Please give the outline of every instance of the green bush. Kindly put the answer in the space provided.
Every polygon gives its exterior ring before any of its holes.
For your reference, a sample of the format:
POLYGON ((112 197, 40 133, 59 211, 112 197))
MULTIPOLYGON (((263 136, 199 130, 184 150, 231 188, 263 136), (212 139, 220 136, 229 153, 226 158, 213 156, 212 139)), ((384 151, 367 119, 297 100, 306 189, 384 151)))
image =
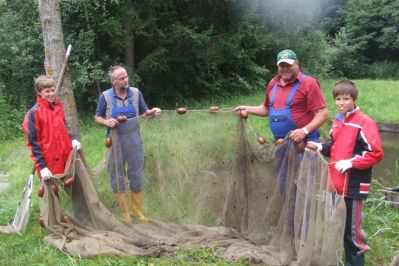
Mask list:
POLYGON ((21 137, 23 134, 21 126, 22 120, 23 122, 24 112, 23 107, 14 108, 7 102, 4 96, 0 93, 0 128, 3 130, 0 130, 0 141, 10 140, 21 137))
POLYGON ((366 77, 372 79, 393 79, 398 80, 399 78, 399 62, 395 62, 387 60, 383 60, 385 61, 378 61, 364 66, 364 77, 366 77))
POLYGON ((308 73, 315 77, 319 78, 324 77, 324 78, 329 76, 327 70, 329 67, 328 55, 324 52, 328 47, 328 43, 326 42, 324 33, 321 31, 315 31, 308 34, 302 41, 298 43, 297 51, 301 65, 302 70, 306 73, 308 73))
POLYGON ((342 77, 353 78, 359 76, 360 64, 364 59, 359 53, 360 45, 354 45, 350 44, 347 30, 343 27, 340 32, 338 32, 334 38, 330 40, 330 47, 326 50, 326 54, 328 59, 328 68, 327 70, 330 76, 335 77, 342 77))

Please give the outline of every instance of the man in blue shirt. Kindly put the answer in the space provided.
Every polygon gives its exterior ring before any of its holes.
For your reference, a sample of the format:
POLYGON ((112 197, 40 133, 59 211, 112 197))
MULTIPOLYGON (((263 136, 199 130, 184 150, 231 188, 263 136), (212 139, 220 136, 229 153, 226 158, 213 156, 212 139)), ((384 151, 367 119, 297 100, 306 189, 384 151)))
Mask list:
MULTIPOLYGON (((125 176, 127 176, 129 181, 132 214, 138 218, 141 222, 147 222, 148 218, 141 211, 142 207, 144 183, 144 154, 139 129, 138 116, 147 112, 148 108, 140 91, 136 88, 129 86, 128 79, 128 75, 126 69, 120 66, 113 66, 109 72, 109 76, 112 87, 101 94, 99 100, 96 111, 95 122, 106 127, 111 131, 114 139, 109 158, 108 169, 110 176, 110 182, 117 201, 120 208, 122 217, 127 221, 131 223, 131 216, 129 210, 126 194, 125 181, 125 176)), ((154 107, 152 113, 160 113, 161 109, 154 107)))

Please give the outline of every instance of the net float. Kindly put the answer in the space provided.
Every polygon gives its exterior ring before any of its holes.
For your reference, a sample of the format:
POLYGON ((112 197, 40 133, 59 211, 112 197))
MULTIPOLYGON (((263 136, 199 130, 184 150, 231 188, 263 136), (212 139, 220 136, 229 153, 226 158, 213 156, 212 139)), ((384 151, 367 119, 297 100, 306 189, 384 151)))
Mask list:
POLYGON ((42 198, 44 194, 44 187, 42 186, 41 185, 38 189, 38 196, 42 198))
POLYGON ((217 106, 212 106, 208 109, 209 111, 209 112, 213 113, 217 112, 220 108, 217 106))
POLYGON ((51 187, 52 191, 58 196, 58 186, 56 184, 52 184, 51 187))
POLYGON ((304 152, 305 148, 305 145, 303 141, 302 141, 298 143, 296 143, 297 152, 300 153, 304 152))
POLYGON ((258 136, 257 139, 258 143, 262 145, 265 143, 265 139, 261 136, 258 136))
POLYGON ((112 141, 111 137, 107 137, 105 141, 106 148, 107 146, 108 148, 112 146, 112 141))
POLYGON ((143 114, 146 116, 153 116, 151 115, 155 114, 155 110, 151 109, 147 109, 147 111, 143 114))
POLYGON ((284 139, 278 139, 275 141, 275 145, 280 145, 284 143, 284 139))
POLYGON ((65 215, 63 215, 61 220, 63 221, 61 222, 70 223, 71 223, 71 220, 69 216, 65 215))
POLYGON ((41 217, 39 220, 39 223, 41 227, 45 227, 45 224, 43 219, 41 217))
POLYGON ((121 115, 117 117, 116 120, 120 123, 122 123, 126 121, 127 120, 127 116, 125 115, 121 115))
POLYGON ((240 117, 243 119, 247 119, 248 117, 248 112, 245 110, 241 110, 240 113, 240 117))
POLYGON ((70 186, 72 183, 73 185, 74 179, 73 177, 68 177, 70 178, 65 179, 64 183, 66 186, 70 186))
POLYGON ((176 111, 178 114, 185 114, 187 111, 187 109, 185 108, 177 108, 176 111))

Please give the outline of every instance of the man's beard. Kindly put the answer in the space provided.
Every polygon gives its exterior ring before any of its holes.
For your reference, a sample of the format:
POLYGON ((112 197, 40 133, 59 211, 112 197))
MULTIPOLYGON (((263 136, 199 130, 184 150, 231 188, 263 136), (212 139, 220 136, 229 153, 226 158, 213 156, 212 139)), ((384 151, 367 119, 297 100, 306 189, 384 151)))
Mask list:
POLYGON ((121 90, 127 90, 129 87, 129 85, 127 84, 121 84, 120 87, 121 90))
POLYGON ((290 82, 294 81, 298 74, 298 72, 292 72, 288 74, 286 73, 281 73, 279 74, 281 78, 282 78, 284 82, 290 82))

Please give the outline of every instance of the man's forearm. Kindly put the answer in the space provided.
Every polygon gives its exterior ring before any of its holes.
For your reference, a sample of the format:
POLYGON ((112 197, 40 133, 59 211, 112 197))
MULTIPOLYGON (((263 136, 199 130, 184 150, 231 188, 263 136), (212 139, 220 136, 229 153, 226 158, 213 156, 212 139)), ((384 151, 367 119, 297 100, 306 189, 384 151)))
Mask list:
POLYGON ((100 116, 95 116, 94 119, 96 123, 101 125, 106 126, 105 121, 106 121, 105 118, 104 118, 100 116))
POLYGON ((321 127, 324 123, 328 120, 329 116, 327 107, 320 109, 315 112, 315 115, 311 122, 304 127, 310 133, 321 127))
POLYGON ((264 117, 268 116, 268 110, 264 105, 261 105, 257 106, 240 106, 236 108, 236 112, 238 110, 244 110, 251 114, 258 116, 264 117))

